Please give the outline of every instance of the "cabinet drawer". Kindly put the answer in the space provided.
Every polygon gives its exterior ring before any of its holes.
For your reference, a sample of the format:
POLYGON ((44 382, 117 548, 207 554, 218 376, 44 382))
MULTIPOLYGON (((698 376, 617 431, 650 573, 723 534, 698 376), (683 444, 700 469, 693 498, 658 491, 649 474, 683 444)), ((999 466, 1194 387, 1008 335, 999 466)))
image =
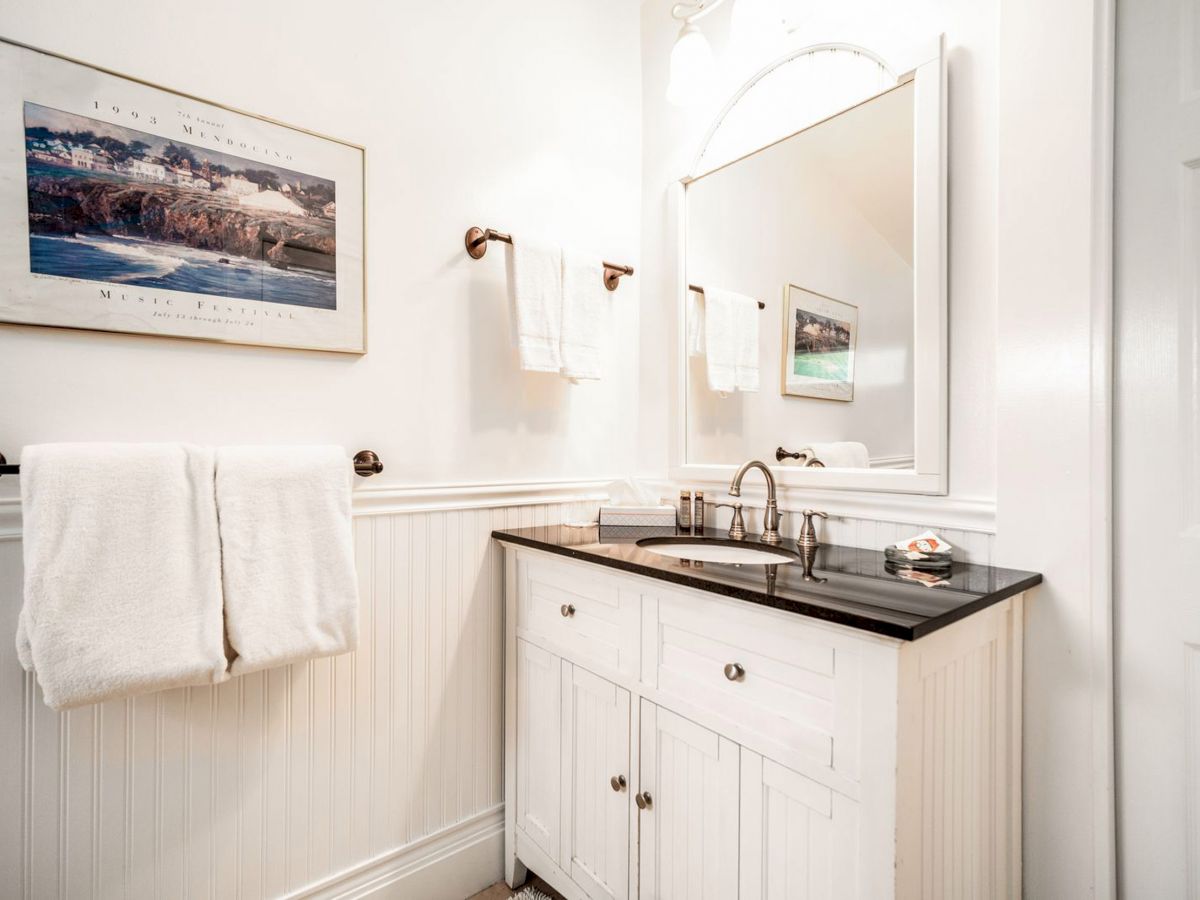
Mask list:
POLYGON ((530 554, 519 554, 517 558, 517 628, 526 638, 545 643, 566 656, 587 666, 636 676, 639 662, 640 620, 640 592, 629 589, 619 580, 601 573, 597 575, 583 567, 564 565, 530 554))
POLYGON ((711 599, 700 595, 661 594, 645 603, 643 678, 656 688, 661 701, 688 713, 715 715, 729 724, 721 728, 744 744, 791 765, 834 772, 853 783, 859 778, 862 671, 860 647, 828 630, 741 603, 711 599))

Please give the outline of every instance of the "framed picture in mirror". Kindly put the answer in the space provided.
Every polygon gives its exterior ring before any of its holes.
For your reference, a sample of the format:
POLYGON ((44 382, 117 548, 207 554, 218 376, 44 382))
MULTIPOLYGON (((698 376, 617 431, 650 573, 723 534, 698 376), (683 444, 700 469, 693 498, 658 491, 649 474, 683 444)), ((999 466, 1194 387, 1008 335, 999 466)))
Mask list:
POLYGON ((858 307, 789 283, 785 288, 784 305, 785 315, 781 392, 786 396, 814 398, 850 402, 854 396, 854 371, 858 324, 858 307))

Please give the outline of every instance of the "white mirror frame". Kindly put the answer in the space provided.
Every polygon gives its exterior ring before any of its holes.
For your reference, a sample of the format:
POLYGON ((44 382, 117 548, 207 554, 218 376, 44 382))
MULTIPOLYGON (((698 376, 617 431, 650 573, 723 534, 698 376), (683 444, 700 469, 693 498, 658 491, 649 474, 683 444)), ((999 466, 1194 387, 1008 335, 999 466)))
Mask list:
MULTIPOLYGON (((922 494, 946 494, 948 486, 948 362, 946 78, 942 36, 914 52, 908 66, 887 65, 890 70, 905 72, 896 83, 914 82, 914 461, 912 469, 819 469, 777 465, 774 459, 766 459, 781 487, 874 491, 922 494)), ((717 129, 715 125, 708 133, 690 172, 669 188, 668 245, 676 249, 672 269, 676 309, 672 391, 671 480, 682 483, 728 485, 738 465, 687 463, 687 381, 686 318, 687 300, 686 245, 686 185, 696 177, 705 148, 717 129)), ((784 62, 831 45, 803 47, 762 70, 736 93, 717 118, 718 124, 748 89, 784 62)), ((858 49, 874 59, 880 58, 869 50, 842 45, 846 49, 858 49)))

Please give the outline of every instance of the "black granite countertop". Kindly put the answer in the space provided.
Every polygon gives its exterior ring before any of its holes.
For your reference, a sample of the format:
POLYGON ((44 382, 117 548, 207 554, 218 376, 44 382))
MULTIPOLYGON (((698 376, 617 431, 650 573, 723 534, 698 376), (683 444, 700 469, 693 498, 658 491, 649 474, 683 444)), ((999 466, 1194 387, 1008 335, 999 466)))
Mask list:
MULTIPOLYGON (((807 579, 794 541, 785 540, 781 547, 796 557, 793 563, 778 565, 738 565, 677 559, 655 553, 636 545, 640 538, 674 534, 672 529, 574 527, 557 525, 494 531, 492 536, 502 542, 531 548, 858 629, 904 640, 914 640, 1042 582, 1038 573, 955 562, 949 571, 928 577, 937 581, 918 581, 888 568, 882 552, 832 545, 819 547, 811 567, 812 580, 807 579)), ((705 538, 726 539, 725 532, 708 529, 705 538)), ((741 544, 758 545, 757 536, 748 536, 741 544)))

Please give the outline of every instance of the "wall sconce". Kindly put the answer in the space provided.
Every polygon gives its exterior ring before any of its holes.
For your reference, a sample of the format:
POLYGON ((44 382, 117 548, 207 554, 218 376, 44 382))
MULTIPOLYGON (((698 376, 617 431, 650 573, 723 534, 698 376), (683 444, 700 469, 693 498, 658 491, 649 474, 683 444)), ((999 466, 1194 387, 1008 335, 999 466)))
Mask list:
POLYGON ((678 106, 689 106, 702 99, 715 80, 714 58, 707 40, 695 22, 721 5, 726 0, 697 0, 697 2, 677 2, 671 9, 672 16, 683 23, 671 53, 670 62, 670 77, 666 95, 668 102, 678 106))

